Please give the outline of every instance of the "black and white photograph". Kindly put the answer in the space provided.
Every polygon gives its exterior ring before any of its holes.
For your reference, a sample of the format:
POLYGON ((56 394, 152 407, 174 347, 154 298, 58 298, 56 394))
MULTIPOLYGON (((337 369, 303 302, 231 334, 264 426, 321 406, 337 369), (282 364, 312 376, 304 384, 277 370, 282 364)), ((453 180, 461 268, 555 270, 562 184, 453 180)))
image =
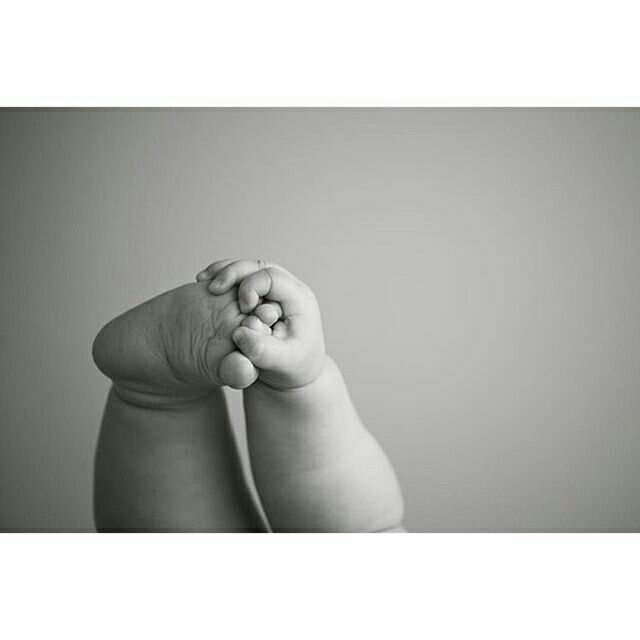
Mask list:
POLYGON ((638 9, 631 2, 395 2, 172 2, 54 3, 31 0, 3 5, 0 44, 0 615, 0 638, 301 638, 635 639, 640 560, 640 111, 638 9))
POLYGON ((212 109, 83 109, 5 110, 1 112, 3 277, 1 527, 5 531, 413 532, 640 531, 640 208, 640 109, 212 109))

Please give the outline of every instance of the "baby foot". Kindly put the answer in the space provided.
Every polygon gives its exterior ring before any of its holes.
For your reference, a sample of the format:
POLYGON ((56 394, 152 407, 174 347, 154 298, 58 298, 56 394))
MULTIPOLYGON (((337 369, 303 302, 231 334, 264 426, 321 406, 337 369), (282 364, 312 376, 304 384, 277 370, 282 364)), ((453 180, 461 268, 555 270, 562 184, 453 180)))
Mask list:
POLYGON ((183 286, 156 297, 128 311, 110 322, 100 331, 93 345, 93 356, 98 367, 113 380, 117 390, 125 394, 132 394, 147 401, 158 400, 159 402, 186 399, 201 395, 214 386, 227 385, 239 389, 246 388, 258 378, 258 372, 248 358, 236 350, 232 335, 247 316, 239 310, 236 288, 221 295, 211 295, 205 283, 183 286))

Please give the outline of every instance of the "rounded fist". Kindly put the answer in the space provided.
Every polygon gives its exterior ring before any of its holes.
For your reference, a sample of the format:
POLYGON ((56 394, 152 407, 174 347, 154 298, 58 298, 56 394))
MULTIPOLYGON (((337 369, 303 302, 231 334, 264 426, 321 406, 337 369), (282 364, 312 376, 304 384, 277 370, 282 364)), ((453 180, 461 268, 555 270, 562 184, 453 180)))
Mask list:
POLYGON ((236 260, 222 260, 212 264, 196 276, 199 282, 208 282, 209 290, 216 295, 223 295, 238 285, 238 304, 240 313, 249 314, 232 333, 232 339, 239 350, 259 371, 259 379, 267 385, 281 389, 286 389, 304 386, 316 379, 324 367, 326 353, 319 306, 312 290, 281 266, 264 261, 236 260))

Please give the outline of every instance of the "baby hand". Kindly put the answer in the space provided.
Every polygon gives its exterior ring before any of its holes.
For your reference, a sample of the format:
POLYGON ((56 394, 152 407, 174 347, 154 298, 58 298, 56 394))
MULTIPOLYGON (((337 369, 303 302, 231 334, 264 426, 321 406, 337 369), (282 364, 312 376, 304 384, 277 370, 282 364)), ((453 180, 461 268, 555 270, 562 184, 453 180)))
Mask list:
POLYGON ((232 334, 232 340, 242 354, 247 357, 259 371, 259 378, 263 383, 278 389, 289 389, 305 386, 314 381, 321 373, 325 364, 326 354, 319 306, 312 290, 282 267, 262 261, 237 261, 226 260, 215 262, 196 276, 199 281, 211 280, 208 290, 217 295, 222 295, 238 284, 238 303, 240 312, 250 314, 232 334))

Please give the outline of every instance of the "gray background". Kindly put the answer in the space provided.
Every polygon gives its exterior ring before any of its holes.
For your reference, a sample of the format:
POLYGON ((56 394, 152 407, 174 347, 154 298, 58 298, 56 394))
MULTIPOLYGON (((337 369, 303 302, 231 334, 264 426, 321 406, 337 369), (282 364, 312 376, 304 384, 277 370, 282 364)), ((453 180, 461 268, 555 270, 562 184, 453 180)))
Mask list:
MULTIPOLYGON (((640 110, 365 110, 217 110, 0 111, 0 530, 91 530, 91 459, 108 384, 89 359, 92 339, 105 320, 149 297, 190 280, 200 267, 220 257, 265 257, 281 262, 313 287, 322 305, 328 348, 343 370, 361 416, 391 457, 405 493, 407 528, 416 531, 640 530, 640 110)), ((240 425, 239 394, 230 393, 236 421, 240 425)))

